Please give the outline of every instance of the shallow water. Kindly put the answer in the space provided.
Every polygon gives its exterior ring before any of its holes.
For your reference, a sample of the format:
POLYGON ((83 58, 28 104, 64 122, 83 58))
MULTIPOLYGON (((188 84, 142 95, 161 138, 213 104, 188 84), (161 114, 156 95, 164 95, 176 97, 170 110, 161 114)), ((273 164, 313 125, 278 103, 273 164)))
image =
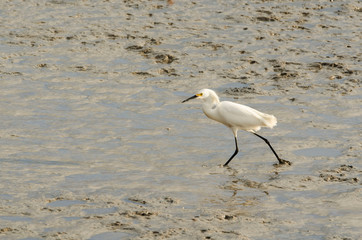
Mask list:
POLYGON ((130 1, 123 3, 111 1, 11 1, 0 5, 1 91, 0 162, 0 239, 188 239, 357 239, 361 234, 361 148, 360 27, 356 19, 360 18, 361 4, 344 1, 308 3, 304 2, 218 2, 206 0, 197 2, 179 1, 130 1), (199 101, 180 104, 183 100, 202 88, 214 88, 223 100, 237 101, 278 117, 278 125, 274 130, 264 129, 259 133, 268 138, 281 156, 292 162, 292 166, 274 167, 276 160, 264 142, 249 133, 239 132, 240 152, 227 169, 221 166, 235 150, 231 130, 204 117, 199 101))

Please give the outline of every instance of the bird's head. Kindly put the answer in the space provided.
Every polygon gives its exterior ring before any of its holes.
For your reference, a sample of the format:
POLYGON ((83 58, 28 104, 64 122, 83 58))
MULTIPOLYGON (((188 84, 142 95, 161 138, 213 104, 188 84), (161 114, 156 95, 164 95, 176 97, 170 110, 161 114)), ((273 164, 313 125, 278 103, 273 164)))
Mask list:
POLYGON ((210 97, 211 96, 216 97, 218 101, 218 98, 216 94, 213 90, 207 89, 203 89, 199 91, 197 91, 199 92, 194 95, 188 98, 181 102, 183 103, 188 101, 192 99, 206 99, 210 97))

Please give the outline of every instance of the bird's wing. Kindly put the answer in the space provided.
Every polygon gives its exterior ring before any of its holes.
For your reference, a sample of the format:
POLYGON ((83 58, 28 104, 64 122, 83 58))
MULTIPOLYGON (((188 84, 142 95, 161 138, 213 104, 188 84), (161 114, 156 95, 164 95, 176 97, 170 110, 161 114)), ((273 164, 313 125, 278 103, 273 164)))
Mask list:
POLYGON ((248 131, 257 131, 263 126, 267 126, 267 123, 265 121, 265 116, 271 116, 260 112, 250 107, 232 102, 226 101, 222 101, 219 105, 217 110, 219 115, 223 122, 222 123, 230 127, 236 127, 236 128, 248 131))

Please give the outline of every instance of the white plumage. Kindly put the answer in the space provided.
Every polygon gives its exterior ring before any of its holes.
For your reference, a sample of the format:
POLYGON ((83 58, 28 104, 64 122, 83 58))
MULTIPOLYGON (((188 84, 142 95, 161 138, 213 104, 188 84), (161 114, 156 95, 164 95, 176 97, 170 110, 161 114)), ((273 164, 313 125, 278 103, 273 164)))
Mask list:
POLYGON ((263 127, 273 128, 277 123, 277 119, 272 115, 266 114, 247 106, 232 102, 228 101, 224 101, 220 102, 219 98, 216 93, 212 90, 208 89, 201 89, 198 93, 191 97, 183 101, 184 102, 196 98, 203 100, 202 108, 205 115, 209 118, 221 123, 230 128, 233 132, 235 140, 236 149, 234 153, 228 161, 224 165, 225 167, 229 163, 238 152, 237 138, 237 134, 238 130, 244 130, 250 132, 264 140, 269 146, 278 160, 280 164, 290 164, 290 162, 282 159, 278 156, 267 139, 255 133, 263 127))

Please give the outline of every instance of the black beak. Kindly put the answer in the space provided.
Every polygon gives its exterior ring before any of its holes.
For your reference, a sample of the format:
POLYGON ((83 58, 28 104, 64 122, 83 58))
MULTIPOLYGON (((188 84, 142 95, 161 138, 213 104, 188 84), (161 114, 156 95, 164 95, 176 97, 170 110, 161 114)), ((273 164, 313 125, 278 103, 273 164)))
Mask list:
POLYGON ((186 102, 190 100, 198 97, 198 96, 195 95, 191 97, 182 101, 182 103, 186 102))

